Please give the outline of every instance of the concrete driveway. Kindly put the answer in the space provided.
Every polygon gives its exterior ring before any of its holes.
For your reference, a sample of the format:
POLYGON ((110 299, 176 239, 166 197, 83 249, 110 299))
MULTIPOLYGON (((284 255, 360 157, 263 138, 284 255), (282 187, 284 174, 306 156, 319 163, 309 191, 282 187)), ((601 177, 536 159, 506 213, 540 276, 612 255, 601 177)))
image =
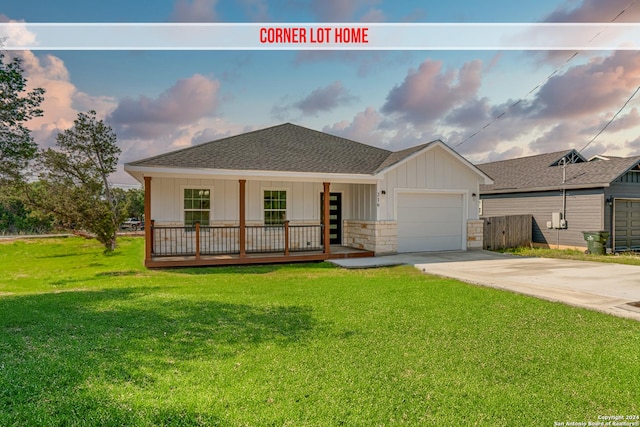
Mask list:
POLYGON ((404 254, 371 258, 334 260, 336 264, 349 268, 362 268, 401 264, 409 264, 426 273, 453 278, 475 284, 508 290, 549 300, 600 311, 623 317, 633 318, 640 321, 640 309, 627 304, 631 302, 640 302, 640 266, 553 259, 522 257, 485 251, 457 251, 451 252, 404 254))

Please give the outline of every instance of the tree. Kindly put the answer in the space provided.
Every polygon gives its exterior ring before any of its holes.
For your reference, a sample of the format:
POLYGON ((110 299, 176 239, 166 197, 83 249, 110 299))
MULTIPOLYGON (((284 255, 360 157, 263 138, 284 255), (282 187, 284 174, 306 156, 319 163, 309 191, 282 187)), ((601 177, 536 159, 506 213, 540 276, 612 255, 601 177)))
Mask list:
POLYGON ((56 149, 48 149, 40 153, 42 172, 40 176, 42 183, 41 191, 36 197, 37 205, 52 213, 62 221, 79 229, 85 230, 93 234, 97 240, 104 244, 106 251, 113 251, 116 246, 116 234, 124 213, 114 196, 108 178, 111 173, 115 172, 121 151, 116 142, 117 138, 112 129, 101 120, 97 120, 95 110, 87 113, 79 113, 73 127, 58 134, 56 140, 56 149))
POLYGON ((144 212, 144 190, 136 188, 127 189, 117 188, 113 188, 112 193, 114 198, 124 211, 126 217, 132 217, 142 219, 144 212))
POLYGON ((30 183, 23 186, 0 186, 0 234, 38 234, 50 232, 53 227, 53 218, 50 216, 33 209, 27 204, 26 193, 22 191, 25 186, 30 187, 37 186, 38 183, 30 183))
POLYGON ((16 58, 6 63, 4 59, 4 54, 0 51, 0 181, 13 180, 19 178, 30 160, 34 158, 37 152, 37 146, 32 137, 29 129, 25 127, 25 123, 35 117, 42 116, 43 111, 38 107, 43 100, 44 89, 38 88, 23 95, 25 91, 27 81, 24 77, 20 59, 16 58))

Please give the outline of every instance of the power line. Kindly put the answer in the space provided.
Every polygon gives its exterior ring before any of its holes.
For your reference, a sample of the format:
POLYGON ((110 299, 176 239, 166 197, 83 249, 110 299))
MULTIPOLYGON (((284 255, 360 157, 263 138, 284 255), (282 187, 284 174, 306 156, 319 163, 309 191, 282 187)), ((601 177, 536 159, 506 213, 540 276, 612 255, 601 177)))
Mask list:
MULTIPOLYGON (((539 83, 525 95, 507 107, 507 109, 503 111, 484 125, 484 126, 454 146, 456 148, 464 144, 490 126, 504 116, 516 106, 533 93, 550 79, 583 50, 577 50, 571 55, 559 66, 555 69, 544 79, 539 83)), ((632 0, 628 5, 613 18, 610 22, 614 22, 621 16, 634 4, 639 0, 632 0)), ((602 32, 601 30, 591 38, 588 43, 590 43, 598 37, 602 32)))
POLYGON ((638 86, 631 96, 627 100, 623 105, 616 113, 599 131, 583 148, 578 151, 581 152, 584 150, 600 136, 604 131, 616 118, 624 109, 640 90, 640 86, 638 86))

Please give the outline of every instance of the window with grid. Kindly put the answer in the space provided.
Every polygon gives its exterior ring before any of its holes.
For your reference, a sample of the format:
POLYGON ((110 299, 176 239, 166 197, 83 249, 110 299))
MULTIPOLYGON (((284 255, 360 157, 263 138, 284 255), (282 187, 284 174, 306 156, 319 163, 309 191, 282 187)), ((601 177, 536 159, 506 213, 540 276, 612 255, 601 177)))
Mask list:
POLYGON ((264 224, 267 226, 282 226, 286 220, 287 200, 287 195, 285 190, 264 190, 264 224))
POLYGON ((210 198, 211 198, 210 189, 199 189, 184 189, 184 222, 185 226, 195 226, 196 222, 200 222, 201 225, 209 225, 211 203, 210 198))

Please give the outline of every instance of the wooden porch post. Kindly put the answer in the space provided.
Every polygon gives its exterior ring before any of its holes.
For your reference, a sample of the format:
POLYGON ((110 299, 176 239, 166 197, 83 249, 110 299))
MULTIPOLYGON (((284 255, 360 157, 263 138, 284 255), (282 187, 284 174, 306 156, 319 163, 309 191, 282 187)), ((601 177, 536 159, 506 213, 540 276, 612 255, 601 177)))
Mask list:
POLYGON ((323 217, 324 215, 323 227, 324 254, 330 254, 330 225, 329 227, 330 219, 330 182, 323 182, 324 189, 323 206, 323 217))
POLYGON ((239 188, 239 252, 240 250, 239 257, 246 257, 246 234, 245 230, 246 224, 246 180, 240 178, 239 183, 240 187, 239 188))
POLYGON ((284 223, 284 255, 287 256, 290 254, 289 251, 289 222, 287 219, 284 223))
POLYGON ((151 177, 145 176, 144 179, 144 210, 145 232, 145 264, 149 261, 151 261, 152 249, 152 238, 153 226, 152 222, 150 204, 151 206, 151 177))
POLYGON ((199 221, 195 223, 195 256, 196 260, 200 260, 200 223, 199 221))

